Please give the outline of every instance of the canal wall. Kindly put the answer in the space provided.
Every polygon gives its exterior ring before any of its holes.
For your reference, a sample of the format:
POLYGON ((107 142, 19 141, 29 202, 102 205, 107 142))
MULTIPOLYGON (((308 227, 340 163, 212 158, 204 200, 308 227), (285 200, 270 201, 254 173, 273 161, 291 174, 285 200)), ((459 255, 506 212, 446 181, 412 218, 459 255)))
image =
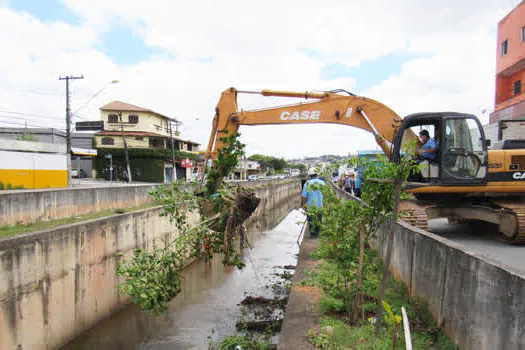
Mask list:
POLYGON ((46 221, 66 217, 86 214, 103 210, 136 206, 152 202, 152 197, 147 193, 157 184, 135 184, 131 185, 122 185, 82 188, 45 189, 41 190, 18 190, 0 191, 0 226, 6 225, 23 224, 39 221, 46 221))
MULTIPOLYGON (((178 233, 166 217, 160 216, 161 208, 156 207, 64 226, 54 229, 27 234, 0 240, 0 345, 0 349, 54 349, 64 345, 81 333, 107 318, 128 303, 128 299, 118 294, 117 288, 119 280, 116 274, 116 268, 120 253, 128 255, 137 247, 153 248, 162 246, 164 239, 174 239, 178 233)), ((300 194, 300 181, 285 181, 273 182, 266 187, 250 184, 261 199, 261 204, 254 215, 262 215, 284 201, 296 199, 300 194)), ((196 213, 187 213, 191 222, 196 224, 200 218, 196 213)))
MULTIPOLYGON (((488 350, 493 349, 525 349, 525 280, 525 275, 486 257, 469 252, 468 248, 441 237, 399 221, 396 226, 390 269, 395 279, 404 281, 410 291, 410 295, 420 297, 426 301, 440 328, 462 349, 488 350)), ((383 227, 380 231, 378 249, 385 258, 388 228, 383 227)))
MULTIPOLYGON (((394 278, 404 282, 412 297, 419 297, 428 303, 430 310, 441 329, 463 350, 525 349, 525 275, 487 257, 470 252, 468 248, 447 239, 410 225, 402 221, 397 221, 395 229, 390 269, 394 278)), ((378 232, 374 247, 385 260, 388 241, 387 236, 390 229, 389 225, 384 225, 378 232)), ((346 193, 339 191, 341 195, 351 199, 346 193)))

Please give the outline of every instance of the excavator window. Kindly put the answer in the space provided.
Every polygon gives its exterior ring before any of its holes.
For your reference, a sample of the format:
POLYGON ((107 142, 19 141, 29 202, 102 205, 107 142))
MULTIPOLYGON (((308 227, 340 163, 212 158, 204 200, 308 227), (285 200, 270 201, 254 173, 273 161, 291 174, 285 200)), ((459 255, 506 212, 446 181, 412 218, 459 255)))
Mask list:
POLYGON ((444 125, 444 140, 442 150, 443 167, 442 171, 443 179, 449 182, 460 181, 464 181, 485 178, 484 155, 484 149, 483 138, 478 123, 472 118, 446 118, 444 125))

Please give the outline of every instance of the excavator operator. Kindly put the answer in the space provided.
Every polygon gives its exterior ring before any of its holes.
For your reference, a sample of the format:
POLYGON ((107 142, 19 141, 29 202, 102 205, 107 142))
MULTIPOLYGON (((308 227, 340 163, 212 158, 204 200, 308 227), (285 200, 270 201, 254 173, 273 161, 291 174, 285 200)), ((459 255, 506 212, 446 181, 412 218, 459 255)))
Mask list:
POLYGON ((420 157, 419 161, 435 161, 436 157, 437 147, 436 141, 432 138, 431 139, 428 130, 422 130, 419 134, 423 144, 420 148, 416 150, 416 154, 420 157))

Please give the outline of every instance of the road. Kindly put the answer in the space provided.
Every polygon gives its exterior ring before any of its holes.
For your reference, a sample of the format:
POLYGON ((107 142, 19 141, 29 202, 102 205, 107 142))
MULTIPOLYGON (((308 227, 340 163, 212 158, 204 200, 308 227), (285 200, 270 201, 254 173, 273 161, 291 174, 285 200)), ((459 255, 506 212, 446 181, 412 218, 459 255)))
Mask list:
POLYGON ((144 185, 149 185, 153 186, 155 185, 159 185, 162 183, 156 183, 134 182, 130 183, 119 181, 107 181, 103 179, 99 179, 87 178, 79 179, 73 178, 71 184, 72 182, 72 187, 77 188, 101 187, 121 187, 125 186, 144 185))
POLYGON ((429 231, 451 240, 462 245, 468 250, 479 255, 483 255, 488 257, 510 267, 519 272, 525 273, 525 245, 520 246, 510 245, 498 239, 498 235, 496 226, 488 223, 481 222, 473 224, 448 224, 446 219, 429 220, 429 231))

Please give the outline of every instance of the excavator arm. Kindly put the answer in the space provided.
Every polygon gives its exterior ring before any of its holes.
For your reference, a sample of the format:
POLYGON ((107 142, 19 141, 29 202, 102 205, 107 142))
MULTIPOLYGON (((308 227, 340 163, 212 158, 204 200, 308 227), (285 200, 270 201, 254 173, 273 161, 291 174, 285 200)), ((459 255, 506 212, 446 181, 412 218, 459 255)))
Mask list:
POLYGON ((258 92, 242 91, 231 88, 223 92, 216 108, 216 112, 206 154, 207 159, 216 158, 217 150, 225 146, 220 139, 238 131, 240 125, 303 124, 324 123, 341 124, 356 127, 371 132, 386 155, 390 157, 392 150, 392 142, 397 128, 402 120, 393 110, 377 101, 371 99, 350 94, 346 95, 336 92, 297 92, 266 90, 258 92), (259 94, 263 96, 273 96, 314 100, 295 104, 250 111, 238 110, 237 97, 239 93, 259 94))

